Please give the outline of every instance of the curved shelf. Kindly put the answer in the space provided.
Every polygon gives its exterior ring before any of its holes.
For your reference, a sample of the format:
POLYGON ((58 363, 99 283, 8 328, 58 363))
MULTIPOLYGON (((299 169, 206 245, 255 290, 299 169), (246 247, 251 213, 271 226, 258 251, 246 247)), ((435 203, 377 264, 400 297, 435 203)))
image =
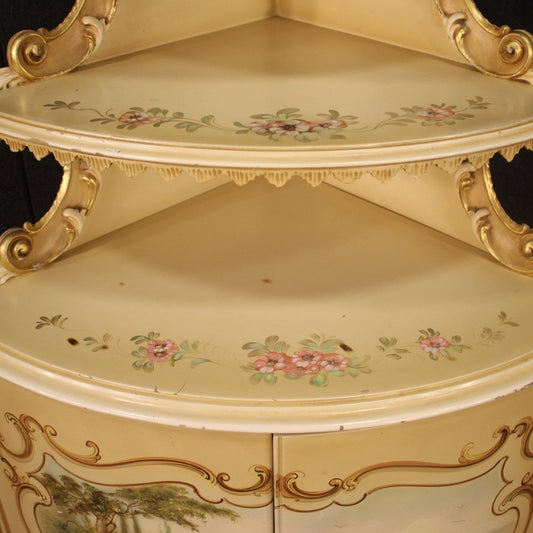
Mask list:
POLYGON ((171 176, 186 168, 204 178, 224 173, 242 184, 259 174, 272 173, 278 185, 299 171, 311 182, 318 182, 335 170, 343 181, 353 179, 360 170, 371 170, 386 177, 402 166, 417 173, 435 161, 454 169, 469 155, 479 167, 496 152, 513 153, 522 146, 531 146, 533 135, 533 92, 530 86, 487 77, 455 63, 334 31, 275 17, 87 66, 60 79, 51 79, 0 93, 0 134, 15 150, 27 145, 38 155, 53 152, 63 164, 81 154, 92 165, 103 168, 115 161, 132 175, 149 166, 171 176))
POLYGON ((500 268, 470 247, 325 185, 320 191, 294 181, 279 191, 259 182, 242 189, 229 184, 69 253, 52 268, 1 289, 4 315, 0 330, 3 377, 68 403, 165 424, 234 431, 299 433, 379 426, 449 412, 510 394, 530 383, 533 360, 531 349, 531 281, 500 268))

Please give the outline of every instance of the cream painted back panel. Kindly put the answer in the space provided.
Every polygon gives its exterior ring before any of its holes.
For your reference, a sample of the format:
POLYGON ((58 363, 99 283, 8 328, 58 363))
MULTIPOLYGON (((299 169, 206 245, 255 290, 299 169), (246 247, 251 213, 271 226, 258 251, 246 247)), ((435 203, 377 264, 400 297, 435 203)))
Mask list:
POLYGON ((445 28, 434 0, 356 0, 279 0, 278 13, 284 17, 362 36, 420 51, 461 62, 466 62, 446 35, 445 28))
POLYGON ((100 48, 87 63, 95 62, 183 39, 266 18, 274 14, 274 0, 233 0, 229 2, 222 0, 182 0, 171 2, 164 0, 127 0, 118 2, 117 11, 100 48))

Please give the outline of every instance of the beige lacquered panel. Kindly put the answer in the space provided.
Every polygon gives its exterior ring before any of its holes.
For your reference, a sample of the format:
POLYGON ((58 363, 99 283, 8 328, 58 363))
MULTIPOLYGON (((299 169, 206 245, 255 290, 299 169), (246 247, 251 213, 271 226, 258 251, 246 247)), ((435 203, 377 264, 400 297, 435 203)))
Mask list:
POLYGON ((445 27, 434 0, 371 0, 294 0, 279 0, 279 14, 289 18, 363 36, 459 61, 464 61, 448 37, 445 27))
POLYGON ((0 456, 3 467, 0 473, 0 496, 9 526, 5 532, 22 533, 97 531, 140 531, 147 533, 199 528, 203 532, 254 531, 268 533, 272 531, 272 505, 271 436, 213 432, 147 424, 119 418, 111 413, 95 413, 82 405, 74 406, 46 399, 3 380, 0 385, 0 456))
POLYGON ((510 145, 529 143, 532 139, 533 93, 531 86, 486 77, 465 67, 421 54, 347 34, 278 18, 270 19, 194 38, 84 68, 67 76, 16 88, 0 94, 0 136, 60 153, 62 161, 79 153, 109 161, 137 161, 164 167, 175 165, 245 169, 256 176, 258 168, 279 169, 310 168, 327 169, 393 165, 452 158, 460 164, 462 156, 495 151, 510 145))
POLYGON ((311 533, 331 533, 340 531, 412 533, 416 532, 455 533, 529 533, 533 524, 533 505, 531 499, 531 471, 533 463, 533 390, 529 388, 498 400, 444 416, 369 430, 339 432, 334 434, 291 436, 279 436, 276 443, 277 467, 280 478, 277 505, 277 531, 284 533, 307 531, 311 533))
POLYGON ((73 243, 73 247, 86 243, 102 235, 106 234, 191 198, 202 194, 227 182, 227 179, 210 180, 206 183, 199 183, 189 176, 182 176, 178 179, 163 179, 149 169, 140 174, 133 177, 128 177, 116 166, 112 166, 102 172, 98 197, 91 212, 91 216, 87 218, 80 238, 73 243))
POLYGON ((333 178, 328 178, 327 183, 369 201, 420 222, 477 247, 482 248, 481 242, 477 238, 469 219, 465 215, 463 207, 458 200, 458 187, 454 176, 433 165, 427 172, 421 175, 413 175, 401 170, 392 179, 377 181, 371 174, 366 174, 350 183, 342 183, 333 178))
POLYGON ((90 62, 100 61, 115 56, 133 52, 155 46, 245 23, 266 18, 274 13, 274 0, 233 0, 229 2, 222 0, 181 0, 177 1, 159 0, 119 0, 112 23, 107 30, 100 49, 90 58, 90 62))
POLYGON ((96 410, 167 423, 224 430, 301 432, 372 426, 454 410, 469 403, 491 399, 525 385, 531 377, 532 280, 503 269, 480 251, 330 187, 315 188, 294 180, 281 190, 259 181, 242 188, 228 184, 75 250, 49 268, 2 287, 1 356, 4 375, 46 395, 89 405, 96 410))

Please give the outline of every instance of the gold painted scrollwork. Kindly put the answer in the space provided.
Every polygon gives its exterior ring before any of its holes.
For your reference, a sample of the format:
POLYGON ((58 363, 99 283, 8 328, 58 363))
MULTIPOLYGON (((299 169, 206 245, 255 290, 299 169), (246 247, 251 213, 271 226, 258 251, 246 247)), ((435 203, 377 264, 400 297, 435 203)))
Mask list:
POLYGON ((533 63, 533 36, 525 30, 512 30, 507 26, 498 27, 489 22, 482 14, 476 6, 474 0, 434 0, 446 24, 448 35, 464 58, 477 68, 487 74, 506 79, 524 78, 526 81, 533 82, 531 71, 533 63))
POLYGON ((527 224, 518 224, 509 217, 499 202, 492 183, 490 166, 487 162, 479 169, 467 162, 460 167, 456 174, 457 185, 463 206, 471 221, 474 231, 480 240, 493 257, 512 270, 525 274, 533 275, 533 231, 527 224))
MULTIPOLYGON (((17 461, 26 461, 37 452, 36 440, 39 435, 52 453, 56 454, 72 464, 92 471, 141 467, 146 466, 160 466, 179 469, 192 472, 212 486, 218 486, 229 496, 225 499, 237 506, 246 507, 249 505, 232 500, 231 496, 258 496, 263 494, 271 495, 273 486, 273 476, 270 468, 263 465, 254 465, 252 469, 258 481, 247 487, 234 487, 229 483, 231 476, 227 473, 217 473, 206 467, 192 461, 171 457, 145 457, 104 463, 99 446, 92 441, 88 440, 84 444, 89 450, 88 454, 71 452, 57 442, 57 432, 51 425, 43 425, 31 416, 23 414, 18 417, 10 413, 6 413, 4 418, 15 427, 21 444, 19 451, 6 446, 4 437, 0 434, 0 461, 5 465, 4 472, 13 485, 31 485, 29 478, 34 479, 34 475, 40 471, 45 464, 47 452, 42 452, 42 457, 39 461, 39 466, 28 476, 19 475, 16 467, 13 463, 17 461)), ((268 498, 249 507, 263 507, 269 504, 272 498, 268 498)), ((38 486, 33 486, 33 492, 43 499, 42 492, 38 486)), ((201 492, 198 487, 193 488, 201 498, 201 492)), ((150 482, 156 483, 157 479, 150 482)))
POLYGON ((42 28, 36 31, 24 30, 14 35, 9 42, 7 52, 10 69, 25 79, 35 80, 65 73, 83 63, 99 46, 102 40, 104 30, 115 14, 118 0, 77 0, 74 6, 64 21, 54 29, 50 31, 42 28))
POLYGON ((310 491, 303 488, 305 473, 295 471, 280 475, 277 480, 277 489, 283 507, 294 511, 315 512, 335 504, 344 505, 356 505, 362 502, 371 494, 383 489, 403 487, 442 487, 467 483, 481 478, 495 469, 499 469, 503 487, 493 500, 492 511, 497 517, 513 509, 518 516, 514 532, 526 533, 533 522, 533 471, 524 472, 524 458, 533 459, 532 447, 533 417, 524 417, 514 427, 502 426, 493 434, 497 441, 491 448, 479 453, 474 453, 475 443, 470 443, 463 447, 456 463, 446 464, 417 461, 397 461, 372 465, 354 472, 343 478, 337 477, 329 480, 328 485, 321 490, 310 491))
POLYGON ((82 230, 85 218, 90 212, 98 193, 100 185, 100 174, 94 169, 90 168, 80 159, 76 159, 64 168, 63 179, 57 196, 52 206, 46 214, 35 224, 26 223, 22 228, 12 228, 3 233, 0 237, 0 284, 17 275, 36 270, 55 259, 70 247, 82 230))

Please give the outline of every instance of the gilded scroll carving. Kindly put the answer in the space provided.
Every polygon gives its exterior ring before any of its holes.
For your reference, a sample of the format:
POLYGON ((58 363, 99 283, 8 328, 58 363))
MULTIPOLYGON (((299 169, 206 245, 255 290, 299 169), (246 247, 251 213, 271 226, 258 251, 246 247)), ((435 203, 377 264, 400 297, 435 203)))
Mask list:
POLYGON ((533 63, 533 36, 525 30, 512 30, 507 26, 497 27, 489 22, 476 7, 474 0, 434 0, 446 24, 449 37, 455 44, 460 53, 473 65, 485 73, 502 78, 513 79, 522 78, 532 83, 533 77, 531 70, 533 63))
POLYGON ((81 233, 85 218, 90 212, 99 190, 100 184, 100 175, 96 170, 88 167, 86 163, 80 159, 76 159, 69 165, 65 167, 62 184, 55 200, 49 211, 35 224, 26 223, 22 228, 12 228, 3 233, 0 237, 0 285, 12 277, 27 272, 37 270, 55 259, 67 249, 81 233))
POLYGON ((77 0, 70 13, 62 23, 51 31, 42 28, 36 31, 24 30, 13 36, 9 43, 7 52, 9 65, 13 72, 26 80, 35 80, 65 73, 83 63, 99 46, 102 40, 104 30, 115 14, 118 0, 77 0))
POLYGON ((462 204, 471 221, 474 231, 479 239, 490 253, 494 257, 503 264, 515 271, 525 274, 533 275, 533 230, 525 224, 519 224, 513 221, 506 213, 499 202, 492 183, 490 168, 488 161, 479 169, 467 162, 460 167, 456 174, 456 180, 462 204))

